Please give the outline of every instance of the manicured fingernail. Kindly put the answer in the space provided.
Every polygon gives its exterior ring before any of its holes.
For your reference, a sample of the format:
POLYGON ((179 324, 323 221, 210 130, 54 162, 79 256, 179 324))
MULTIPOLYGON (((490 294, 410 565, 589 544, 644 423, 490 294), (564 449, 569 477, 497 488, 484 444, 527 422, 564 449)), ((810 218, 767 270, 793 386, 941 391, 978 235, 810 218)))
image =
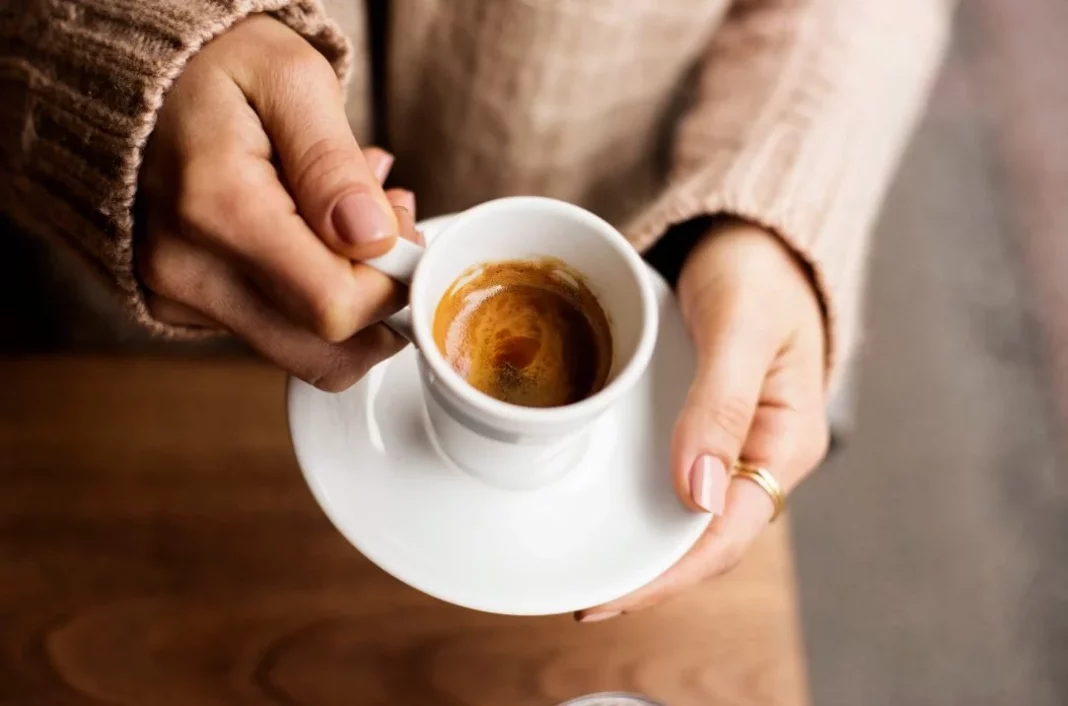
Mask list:
POLYGON ((375 177, 380 183, 385 181, 388 176, 394 161, 394 155, 385 152, 377 153, 370 166, 375 177))
POLYGON ((729 479, 724 463, 717 457, 710 455, 702 455, 696 459, 691 469, 690 478, 690 491, 693 502, 707 512, 718 515, 723 512, 727 487, 729 479))
POLYGON ((600 611, 586 614, 579 618, 578 622, 586 624, 604 621, 614 618, 620 615, 622 611, 600 611))
POLYGON ((386 212, 376 199, 367 194, 353 193, 342 197, 335 206, 332 215, 333 225, 340 239, 352 245, 368 244, 393 236, 394 224, 391 215, 386 212))

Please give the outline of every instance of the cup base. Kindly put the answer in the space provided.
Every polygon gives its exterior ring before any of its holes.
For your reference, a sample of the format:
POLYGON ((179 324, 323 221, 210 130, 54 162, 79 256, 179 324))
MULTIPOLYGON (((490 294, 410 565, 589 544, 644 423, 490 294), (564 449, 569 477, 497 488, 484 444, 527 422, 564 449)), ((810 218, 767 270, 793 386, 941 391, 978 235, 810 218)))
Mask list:
POLYGON ((569 438, 545 446, 512 444, 487 438, 468 429, 449 415, 431 395, 424 398, 423 423, 430 444, 443 463, 494 488, 513 491, 532 490, 545 487, 559 481, 584 462, 589 454, 591 430, 587 429, 569 438))

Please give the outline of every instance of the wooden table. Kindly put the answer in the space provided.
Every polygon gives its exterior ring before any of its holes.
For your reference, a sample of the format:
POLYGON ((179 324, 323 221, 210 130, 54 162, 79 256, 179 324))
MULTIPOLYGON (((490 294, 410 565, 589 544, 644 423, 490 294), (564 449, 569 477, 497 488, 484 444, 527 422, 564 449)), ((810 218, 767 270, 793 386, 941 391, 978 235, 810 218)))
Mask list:
POLYGON ((660 609, 594 625, 575 625, 569 616, 532 619, 479 614, 435 601, 397 582, 364 559, 335 531, 313 501, 296 467, 285 426, 283 375, 263 365, 243 360, 56 358, 0 361, 0 704, 218 705, 271 704, 322 706, 550 706, 578 694, 610 688, 647 692, 674 706, 805 704, 806 694, 787 523, 769 529, 736 572, 660 609))

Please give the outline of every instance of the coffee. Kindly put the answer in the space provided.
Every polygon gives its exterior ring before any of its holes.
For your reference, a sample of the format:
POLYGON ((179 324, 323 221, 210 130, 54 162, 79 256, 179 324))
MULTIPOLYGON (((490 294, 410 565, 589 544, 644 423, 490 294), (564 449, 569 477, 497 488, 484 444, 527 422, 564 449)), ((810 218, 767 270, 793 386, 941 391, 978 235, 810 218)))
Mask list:
POLYGON ((588 289, 581 276, 559 261, 551 259, 505 261, 478 266, 454 281, 437 306, 432 331, 439 350, 449 363, 471 386, 501 401, 528 407, 557 407, 577 402, 598 392, 606 383, 612 360, 612 341, 608 320, 595 295, 588 289))

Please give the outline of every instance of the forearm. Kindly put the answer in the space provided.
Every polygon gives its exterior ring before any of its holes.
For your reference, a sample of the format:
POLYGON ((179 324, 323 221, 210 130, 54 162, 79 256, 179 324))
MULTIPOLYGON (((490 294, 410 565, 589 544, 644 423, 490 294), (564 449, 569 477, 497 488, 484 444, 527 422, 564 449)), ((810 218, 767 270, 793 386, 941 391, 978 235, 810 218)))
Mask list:
POLYGON ((342 74, 349 59, 346 41, 323 14, 318 2, 191 0, 79 0, 63 3, 29 0, 16 10, 0 12, 0 208, 23 228, 44 237, 54 237, 70 243, 112 281, 142 320, 149 322, 132 269, 133 210, 140 159, 165 93, 189 59, 206 43, 251 13, 272 12, 320 49, 342 74))

